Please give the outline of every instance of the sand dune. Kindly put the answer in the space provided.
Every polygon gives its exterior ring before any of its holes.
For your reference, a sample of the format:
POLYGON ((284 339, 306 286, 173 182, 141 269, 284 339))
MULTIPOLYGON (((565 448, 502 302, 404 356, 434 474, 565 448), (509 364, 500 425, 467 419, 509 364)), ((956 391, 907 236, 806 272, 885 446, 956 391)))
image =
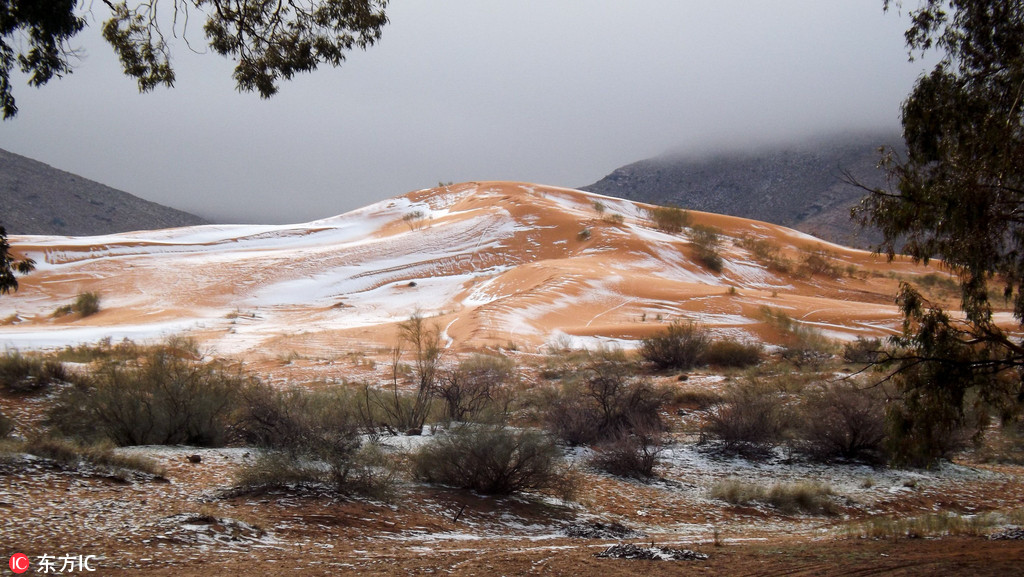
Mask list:
POLYGON ((25 349, 56 347, 105 338, 155 339, 170 334, 189 334, 220 353, 232 355, 273 354, 287 340, 289 349, 338 350, 354 344, 390 344, 395 324, 416 313, 435 318, 455 349, 495 346, 540 347, 556 338, 582 345, 613 342, 627 345, 675 320, 696 320, 723 334, 771 342, 779 337, 763 320, 763 307, 774 308, 840 339, 889 334, 897 327, 899 315, 892 303, 900 280, 939 271, 830 244, 786 228, 740 218, 692 212, 693 223, 721 228, 723 267, 719 274, 699 263, 687 233, 669 234, 655 229, 642 205, 574 190, 518 183, 482 182, 418 191, 332 218, 292 226, 203 226, 92 237, 15 236, 11 244, 38 261, 37 271, 22 279, 18 293, 0 298, 0 345, 25 349), (826 260, 843 273, 840 277, 775 272, 737 243, 744 236, 768 240, 794 262, 817 250, 827 251, 826 260), (103 311, 90 317, 52 317, 53 311, 87 290, 101 294, 103 311))

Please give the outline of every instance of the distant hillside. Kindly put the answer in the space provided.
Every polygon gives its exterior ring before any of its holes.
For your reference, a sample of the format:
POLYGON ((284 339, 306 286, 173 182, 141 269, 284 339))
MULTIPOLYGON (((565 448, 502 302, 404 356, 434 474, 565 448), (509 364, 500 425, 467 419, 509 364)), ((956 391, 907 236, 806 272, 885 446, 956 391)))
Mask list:
POLYGON ((863 230, 851 220, 849 211, 864 195, 864 191, 843 181, 843 171, 848 170, 863 184, 874 187, 885 185, 885 172, 877 167, 880 145, 898 145, 902 139, 896 134, 874 134, 823 139, 787 147, 769 148, 743 153, 721 153, 703 157, 671 155, 641 161, 619 168, 598 182, 581 189, 637 201, 660 204, 673 203, 685 208, 755 219, 791 227, 827 240, 856 247, 866 247, 880 238, 876 231, 863 230))
POLYGON ((89 236, 136 230, 145 230, 206 224, 204 219, 188 213, 153 203, 25 157, 0 149, 0 222, 10 234, 89 236))

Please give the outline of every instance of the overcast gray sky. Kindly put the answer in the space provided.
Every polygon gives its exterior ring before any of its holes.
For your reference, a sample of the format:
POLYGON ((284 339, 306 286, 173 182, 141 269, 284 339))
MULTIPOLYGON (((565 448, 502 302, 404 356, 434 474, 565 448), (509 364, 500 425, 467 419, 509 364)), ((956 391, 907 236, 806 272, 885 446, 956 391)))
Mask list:
MULTIPOLYGON (((443 181, 516 180, 577 187, 594 182, 621 165, 676 149, 700 150, 784 141, 844 130, 898 129, 899 106, 925 65, 909 62, 902 39, 907 17, 883 12, 880 0, 391 0, 382 41, 365 52, 355 51, 340 69, 326 68, 282 84, 280 93, 269 101, 236 92, 230 74, 234 64, 214 54, 194 54, 180 40, 174 45, 177 86, 141 96, 120 70, 95 21, 77 40, 87 54, 74 74, 36 90, 15 79, 19 117, 0 124, 0 147, 151 200, 226 222, 296 223, 329 216, 443 181)), ((96 2, 96 19, 103 20, 103 4, 96 2)))

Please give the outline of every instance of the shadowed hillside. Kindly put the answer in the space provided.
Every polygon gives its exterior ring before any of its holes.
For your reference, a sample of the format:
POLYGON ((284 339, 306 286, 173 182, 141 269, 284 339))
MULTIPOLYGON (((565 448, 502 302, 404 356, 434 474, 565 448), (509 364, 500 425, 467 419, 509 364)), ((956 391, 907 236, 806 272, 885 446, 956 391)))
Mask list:
POLYGON ((644 160, 619 168, 601 180, 581 189, 607 195, 655 204, 673 204, 690 209, 756 219, 791 227, 829 241, 865 248, 881 239, 876 231, 862 229, 850 219, 850 210, 864 195, 864 191, 844 181, 844 171, 848 171, 861 183, 874 188, 885 185, 885 172, 878 168, 880 146, 898 144, 901 140, 897 134, 881 134, 838 136, 785 147, 772 147, 746 152, 730 152, 707 155, 670 155, 644 160))
POLYGON ((194 215, 154 203, 22 156, 0 149, 0 224, 11 234, 60 235, 78 236, 106 234, 136 230, 156 229, 205 224, 205 220, 194 215))

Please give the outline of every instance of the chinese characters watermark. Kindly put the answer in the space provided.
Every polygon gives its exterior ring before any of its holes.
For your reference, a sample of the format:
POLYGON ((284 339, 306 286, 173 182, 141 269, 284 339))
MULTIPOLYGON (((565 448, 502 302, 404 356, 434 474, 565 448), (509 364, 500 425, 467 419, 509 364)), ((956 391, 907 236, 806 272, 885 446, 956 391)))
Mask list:
POLYGON ((44 554, 37 557, 32 563, 26 554, 16 552, 9 560, 10 569, 17 574, 21 574, 27 572, 31 566, 35 566, 34 573, 52 574, 82 572, 93 572, 97 570, 93 565, 97 555, 77 555, 67 554, 59 556, 44 554))

